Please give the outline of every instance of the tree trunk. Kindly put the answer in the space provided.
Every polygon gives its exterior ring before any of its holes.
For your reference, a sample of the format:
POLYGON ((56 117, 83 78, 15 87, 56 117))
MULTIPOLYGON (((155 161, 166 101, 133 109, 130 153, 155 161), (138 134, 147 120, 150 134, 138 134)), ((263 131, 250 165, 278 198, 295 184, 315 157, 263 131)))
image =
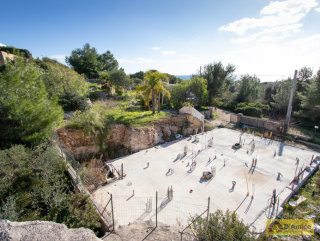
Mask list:
POLYGON ((155 113, 155 106, 156 108, 155 104, 156 100, 155 102, 155 94, 153 89, 152 92, 152 110, 154 115, 155 113))
POLYGON ((158 96, 158 102, 157 100, 158 104, 158 113, 160 113, 160 104, 161 106, 160 97, 160 92, 158 96))

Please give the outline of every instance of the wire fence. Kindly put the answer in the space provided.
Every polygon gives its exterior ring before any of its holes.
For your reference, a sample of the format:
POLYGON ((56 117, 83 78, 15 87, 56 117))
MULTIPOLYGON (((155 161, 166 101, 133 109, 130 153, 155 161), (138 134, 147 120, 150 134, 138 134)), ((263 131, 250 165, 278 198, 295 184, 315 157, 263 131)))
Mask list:
POLYGON ((128 225, 135 222, 142 222, 149 221, 155 228, 160 227, 173 226, 178 227, 180 237, 191 228, 191 224, 197 220, 200 216, 207 215, 208 209, 209 209, 207 201, 204 199, 202 203, 198 204, 190 203, 187 201, 178 201, 173 199, 167 194, 154 192, 153 195, 147 196, 138 196, 133 193, 129 196, 125 195, 112 195, 113 207, 111 205, 110 198, 111 194, 98 197, 96 196, 97 201, 102 207, 104 212, 108 213, 108 215, 114 217, 115 222, 114 227, 128 225))

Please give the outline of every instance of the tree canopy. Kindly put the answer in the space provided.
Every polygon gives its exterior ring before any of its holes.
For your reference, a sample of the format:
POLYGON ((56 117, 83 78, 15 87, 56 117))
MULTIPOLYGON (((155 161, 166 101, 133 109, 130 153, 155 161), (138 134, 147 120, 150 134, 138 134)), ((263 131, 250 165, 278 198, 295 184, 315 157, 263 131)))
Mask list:
POLYGON ((107 51, 101 55, 97 52, 96 48, 92 47, 87 43, 82 48, 78 48, 72 51, 71 55, 68 57, 66 57, 66 62, 73 67, 75 71, 76 71, 80 74, 85 74, 88 78, 93 79, 99 78, 101 72, 105 71, 106 72, 112 71, 118 68, 118 63, 111 52, 107 51))
POLYGON ((62 109, 57 103, 56 99, 49 98, 47 92, 43 79, 43 71, 31 62, 26 62, 20 59, 16 59, 15 61, 6 65, 4 71, 0 72, 0 117, 0 131, 2 135, 0 146, 9 146, 16 143, 35 144, 39 143, 42 139, 47 138, 53 128, 62 118, 62 109))
POLYGON ((197 76, 193 76, 190 81, 181 81, 181 83, 174 86, 170 88, 170 92, 172 97, 171 99, 171 103, 174 108, 178 110, 187 102, 188 102, 193 106, 199 107, 206 104, 207 102, 208 97, 207 90, 207 81, 203 78, 197 76))
POLYGON ((214 98, 220 98, 223 93, 223 92, 229 88, 232 82, 232 74, 234 73, 235 69, 234 65, 228 64, 225 68, 221 62, 216 62, 204 66, 201 76, 202 77, 207 80, 207 87, 209 98, 209 103, 212 104, 214 100, 214 98))
POLYGON ((168 77, 166 74, 155 71, 149 70, 144 76, 143 84, 139 86, 138 86, 137 90, 142 93, 143 99, 145 103, 149 106, 149 102, 151 98, 152 104, 153 114, 155 114, 156 107, 158 107, 158 112, 160 112, 160 95, 167 95, 170 99, 170 94, 168 90, 165 87, 166 84, 168 84, 168 77))
POLYGON ((127 89, 130 87, 130 83, 131 83, 129 78, 126 74, 122 68, 118 69, 114 69, 114 70, 110 72, 109 78, 109 82, 114 86, 117 88, 122 88, 127 89))
POLYGON ((237 101, 240 102, 255 102, 257 99, 259 95, 259 88, 260 80, 255 76, 245 75, 241 77, 239 89, 237 97, 237 101))

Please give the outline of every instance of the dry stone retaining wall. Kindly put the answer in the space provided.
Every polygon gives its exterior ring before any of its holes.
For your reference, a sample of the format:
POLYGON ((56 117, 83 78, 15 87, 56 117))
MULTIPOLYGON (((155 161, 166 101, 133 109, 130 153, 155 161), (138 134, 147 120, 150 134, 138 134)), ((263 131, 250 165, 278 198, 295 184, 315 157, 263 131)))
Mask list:
POLYGON ((282 124, 280 123, 268 120, 264 120, 259 118, 254 117, 246 116, 242 114, 231 114, 230 117, 230 122, 232 123, 243 124, 251 126, 258 128, 264 129, 272 131, 276 133, 281 133, 282 131, 282 124))

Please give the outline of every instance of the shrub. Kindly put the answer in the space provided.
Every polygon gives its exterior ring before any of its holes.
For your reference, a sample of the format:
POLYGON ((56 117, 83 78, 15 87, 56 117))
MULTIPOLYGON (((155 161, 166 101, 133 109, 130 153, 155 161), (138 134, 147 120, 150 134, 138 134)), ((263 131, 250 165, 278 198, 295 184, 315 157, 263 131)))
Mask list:
POLYGON ((32 149, 26 148, 21 145, 17 145, 5 150, 0 151, 0 219, 8 219, 12 221, 16 221, 47 220, 65 224, 69 227, 84 227, 93 229, 95 232, 100 226, 99 217, 90 200, 84 195, 80 193, 74 194, 72 185, 67 172, 67 168, 55 147, 52 146, 50 142, 46 142, 32 149))
POLYGON ((192 103, 188 102, 184 102, 182 105, 182 107, 186 107, 184 106, 189 107, 194 107, 192 103))
POLYGON ((33 62, 26 62, 17 58, 13 62, 5 66, 5 69, 0 74, 0 131, 1 135, 0 142, 0 147, 4 147, 22 143, 30 145, 36 145, 49 136, 52 130, 58 122, 62 120, 62 110, 55 98, 48 98, 48 94, 44 83, 41 69, 34 65, 33 62))
POLYGON ((238 103, 235 107, 234 110, 239 113, 243 113, 245 115, 257 117, 261 117, 263 113, 267 113, 270 109, 271 108, 267 105, 259 103, 252 103, 240 102, 242 103, 238 103))
POLYGON ((88 108, 87 99, 83 96, 81 96, 71 91, 67 91, 61 95, 59 99, 59 103, 62 107, 64 111, 73 111, 78 110, 83 111, 87 109, 88 108))
POLYGON ((101 150, 105 149, 105 144, 104 140, 108 137, 109 133, 109 127, 107 121, 108 121, 105 117, 104 113, 105 111, 102 105, 94 105, 92 108, 83 112, 77 111, 74 114, 67 125, 67 127, 71 128, 75 128, 82 129, 85 135, 94 137, 96 144, 100 149, 101 150))
POLYGON ((214 119, 218 118, 218 115, 216 111, 213 111, 212 114, 212 119, 214 119))
POLYGON ((196 234, 197 240, 201 241, 205 241, 209 240, 214 241, 227 240, 248 241, 253 240, 253 236, 250 232, 249 227, 245 225, 242 221, 240 221, 235 213, 228 210, 224 213, 220 210, 215 211, 217 212, 210 213, 208 223, 206 218, 199 218, 192 226, 192 228, 196 234))
POLYGON ((115 91, 118 96, 122 96, 124 93, 124 89, 122 88, 116 88, 115 91))

